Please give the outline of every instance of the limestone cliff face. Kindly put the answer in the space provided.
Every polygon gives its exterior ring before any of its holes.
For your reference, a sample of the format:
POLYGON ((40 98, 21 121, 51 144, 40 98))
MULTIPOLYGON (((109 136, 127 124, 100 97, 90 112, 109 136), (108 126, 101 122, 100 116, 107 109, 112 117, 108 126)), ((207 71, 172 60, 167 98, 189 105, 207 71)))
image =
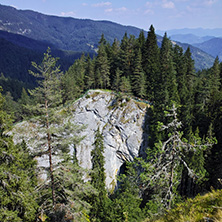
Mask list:
MULTIPOLYGON (((93 147, 95 130, 99 127, 104 139, 104 144, 105 150, 104 154, 105 158, 106 184, 108 189, 113 189, 116 183, 116 176, 119 172, 121 167, 126 160, 131 161, 136 157, 143 154, 145 146, 147 148, 147 127, 145 120, 147 104, 135 101, 136 100, 124 98, 117 100, 117 96, 113 93, 99 90, 91 90, 86 95, 75 102, 70 107, 73 113, 73 120, 76 124, 85 126, 86 128, 79 134, 86 137, 76 146, 78 163, 84 168, 91 168, 91 151, 93 147)), ((21 123, 16 126, 18 128, 23 128, 23 135, 25 134, 24 138, 30 148, 31 142, 30 137, 32 133, 30 130, 28 132, 24 132, 28 123, 21 123)), ((40 158, 38 161, 40 165, 47 165, 48 162, 44 158, 40 158)), ((18 135, 18 129, 14 137, 17 140, 22 137, 18 135)))

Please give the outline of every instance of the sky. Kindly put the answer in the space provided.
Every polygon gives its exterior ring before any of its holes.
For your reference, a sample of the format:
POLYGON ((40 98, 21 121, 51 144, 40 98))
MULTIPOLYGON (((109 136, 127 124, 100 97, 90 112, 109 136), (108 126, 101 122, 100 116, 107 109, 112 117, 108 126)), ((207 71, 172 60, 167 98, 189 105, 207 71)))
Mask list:
POLYGON ((70 17, 85 19, 102 20, 109 20, 124 25, 129 25, 148 30, 152 23, 156 30, 161 30, 166 31, 171 29, 192 28, 222 28, 222 0, 103 0, 28 0, 0 0, 0 4, 5 5, 12 6, 18 9, 30 9, 44 14, 51 15, 70 17))

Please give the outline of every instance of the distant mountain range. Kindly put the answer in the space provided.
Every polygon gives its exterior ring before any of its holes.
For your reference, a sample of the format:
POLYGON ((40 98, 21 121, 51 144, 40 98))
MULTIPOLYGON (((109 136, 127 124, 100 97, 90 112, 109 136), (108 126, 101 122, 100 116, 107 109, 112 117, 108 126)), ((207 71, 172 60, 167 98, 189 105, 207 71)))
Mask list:
POLYGON ((211 29, 197 28, 189 29, 191 28, 186 28, 182 29, 174 29, 162 31, 163 30, 156 30, 157 34, 162 35, 166 32, 167 32, 168 36, 177 35, 179 34, 184 35, 191 34, 202 37, 207 36, 222 37, 222 28, 211 29))
MULTIPOLYGON (((60 63, 64 71, 73 63, 76 58, 79 58, 82 52, 94 54, 102 34, 103 34, 108 42, 112 43, 116 37, 120 42, 126 32, 130 35, 133 35, 137 38, 142 29, 134 27, 122 25, 108 21, 95 21, 87 19, 79 19, 45 15, 40 13, 29 10, 18 10, 9 6, 0 5, 0 45, 1 49, 0 66, 0 73, 4 73, 6 77, 16 78, 26 82, 32 81, 28 74, 28 69, 30 69, 31 61, 39 61, 41 57, 49 45, 52 50, 53 56, 60 57, 60 63)), ((208 68, 212 66, 214 60, 213 56, 194 46, 177 42, 175 42, 185 50, 190 46, 196 69, 208 68)), ((159 47, 161 45, 162 37, 157 35, 158 43, 159 47)))
POLYGON ((213 38, 207 41, 205 41, 201 43, 194 44, 194 46, 195 46, 206 52, 214 57, 218 56, 221 61, 222 61, 222 38, 213 38))
MULTIPOLYGON (((202 50, 215 58, 217 55, 222 62, 222 28, 220 29, 204 29, 200 28, 196 29, 189 29, 185 28, 187 29, 178 29, 170 30, 166 31, 171 40, 180 42, 190 44, 202 50)), ((163 31, 157 31, 158 34, 162 34, 165 32, 163 31)))

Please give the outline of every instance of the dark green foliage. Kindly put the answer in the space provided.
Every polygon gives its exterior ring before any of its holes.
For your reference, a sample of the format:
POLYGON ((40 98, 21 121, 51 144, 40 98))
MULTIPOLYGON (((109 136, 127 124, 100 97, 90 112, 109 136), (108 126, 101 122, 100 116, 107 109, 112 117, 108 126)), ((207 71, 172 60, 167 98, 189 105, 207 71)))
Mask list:
POLYGON ((143 70, 145 71, 147 82, 147 96, 150 100, 154 100, 156 92, 158 92, 159 88, 159 84, 158 76, 160 71, 159 69, 160 65, 159 60, 159 49, 157 44, 157 40, 154 27, 151 25, 149 30, 147 38, 142 52, 143 54, 143 70))
POLYGON ((29 154, 29 151, 24 143, 17 145, 14 144, 11 136, 7 136, 5 132, 10 129, 12 121, 11 116, 6 113, 3 108, 4 99, 0 93, 0 160, 0 219, 2 222, 15 221, 30 221, 34 221, 36 216, 36 212, 38 208, 35 198, 36 193, 35 193, 34 189, 36 185, 36 177, 35 173, 36 163, 29 154))
POLYGON ((137 160, 136 159, 133 163, 127 162, 126 165, 126 169, 124 173, 125 174, 120 175, 119 178, 119 185, 118 189, 113 198, 113 200, 112 207, 114 212, 112 217, 114 222, 115 221, 128 221, 130 222, 143 221, 144 217, 142 210, 140 207, 142 200, 140 196, 139 181, 139 172, 137 164, 137 160))
POLYGON ((134 94, 135 95, 141 98, 147 97, 146 96, 146 81, 145 74, 142 67, 142 57, 141 50, 139 49, 135 57, 135 61, 134 70, 132 76, 132 86, 134 94))
POLYGON ((120 91, 121 77, 122 72, 121 72, 119 68, 117 68, 115 74, 112 85, 112 89, 116 91, 117 92, 119 92, 120 91))
POLYGON ((103 35, 102 36, 100 42, 99 48, 98 50, 98 54, 95 63, 95 69, 96 83, 97 83, 96 87, 99 88, 105 88, 105 89, 109 87, 110 85, 110 66, 106 50, 106 42, 103 35))
POLYGON ((94 68, 95 64, 95 60, 92 60, 88 54, 88 56, 86 62, 85 72, 84 81, 85 88, 86 90, 95 88, 95 72, 94 68))
MULTIPOLYGON (((170 208, 176 203, 189 196, 194 196, 212 185, 217 188, 222 188, 217 179, 222 177, 220 169, 222 140, 221 136, 222 126, 222 65, 217 57, 211 69, 196 72, 195 70, 190 47, 184 53, 182 47, 172 44, 165 33, 159 50, 157 43, 157 37, 153 26, 151 26, 146 39, 142 31, 138 39, 125 33, 121 42, 115 39, 112 45, 102 35, 98 45, 98 54, 92 59, 89 54, 86 58, 84 54, 72 64, 64 76, 57 65, 57 60, 47 51, 41 64, 33 63, 39 74, 30 71, 39 79, 39 86, 28 92, 19 85, 12 94, 6 93, 7 102, 4 106, 8 113, 14 113, 17 120, 32 115, 32 121, 36 121, 47 127, 40 130, 46 136, 38 141, 40 145, 48 143, 52 151, 52 158, 56 151, 63 161, 58 164, 51 164, 49 172, 49 182, 39 184, 39 191, 38 202, 40 206, 39 217, 47 216, 53 221, 64 221, 66 216, 73 220, 86 221, 89 213, 91 221, 142 221, 144 213, 148 216, 164 211, 164 207, 170 208), (65 107, 61 108, 66 103, 78 98, 87 90, 97 88, 112 89, 119 93, 117 100, 122 98, 120 93, 134 96, 146 99, 151 105, 148 110, 149 146, 147 150, 147 159, 142 161, 128 163, 126 173, 121 176, 119 189, 109 197, 105 185, 105 167, 103 138, 98 128, 95 134, 95 141, 92 153, 92 160, 91 185, 82 181, 83 170, 77 164, 75 154, 71 157, 67 152, 71 140, 77 143, 81 138, 72 138, 67 140, 58 135, 62 132, 68 135, 71 129, 72 133, 80 129, 69 121, 62 124, 63 114, 69 115, 69 108, 65 107), (165 116, 165 112, 174 102, 179 106, 176 120, 167 112, 168 117, 165 116), (200 138, 211 138, 215 136, 219 142, 210 150, 200 144, 212 143, 210 140, 200 138), (18 92, 22 95, 16 104, 12 98, 18 92), (144 179, 143 184, 138 177, 141 171, 144 179), (160 122, 162 122, 166 130, 159 131, 161 127, 160 122), (180 133, 177 129, 182 121, 180 133), (55 128, 55 124, 62 125, 55 128)), ((10 91, 17 82, 11 82, 2 75, 0 79, 10 91)), ((10 147, 14 147, 11 138, 7 137, 10 147)), ((36 155, 41 155, 42 151, 36 148, 36 155)), ((16 213, 10 214, 15 217, 16 213)), ((49 149, 45 151, 49 153, 49 149)))
POLYGON ((91 177, 91 182, 92 186, 98 190, 98 194, 97 195, 93 195, 90 202, 91 202, 92 208, 90 215, 92 221, 109 221, 108 217, 109 213, 108 206, 108 199, 107 192, 105 186, 105 178, 106 180, 104 164, 105 164, 105 159, 103 155, 104 152, 103 137, 98 128, 96 132, 95 133, 95 137, 94 148, 91 153, 92 159, 91 158, 92 164, 92 170, 90 175, 91 177))
MULTIPOLYGON (((159 83, 159 91, 162 91, 161 95, 162 101, 165 105, 170 105, 172 100, 176 103, 180 102, 179 101, 179 98, 177 88, 176 72, 174 67, 173 58, 173 50, 171 41, 168 39, 166 33, 165 34, 162 43, 160 51, 160 77, 158 81, 159 83)), ((156 98, 157 101, 160 98, 156 98)))
MULTIPOLYGON (((163 125, 161 129, 167 131, 168 137, 165 142, 160 141, 155 146, 155 148, 148 149, 147 161, 143 164, 144 168, 144 172, 142 173, 143 185, 143 189, 146 190, 151 191, 152 195, 151 202, 147 205, 151 204, 159 208, 158 209, 159 213, 165 209, 169 209, 179 200, 178 187, 182 178, 183 169, 187 170, 188 175, 194 183, 203 180, 206 174, 206 171, 204 167, 204 152, 214 144, 215 140, 211 138, 204 140, 200 139, 198 131, 194 134, 190 135, 190 139, 189 141, 182 137, 183 133, 179 130, 182 124, 178 119, 175 104, 170 112, 166 112, 166 116, 170 119, 170 123, 163 125)), ((188 191, 190 187, 186 187, 188 191)))

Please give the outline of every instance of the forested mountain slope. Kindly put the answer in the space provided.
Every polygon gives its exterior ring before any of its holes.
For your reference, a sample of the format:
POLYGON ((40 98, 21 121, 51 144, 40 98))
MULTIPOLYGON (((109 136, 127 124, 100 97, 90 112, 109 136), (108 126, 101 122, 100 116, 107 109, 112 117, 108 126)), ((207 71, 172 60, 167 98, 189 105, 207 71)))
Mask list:
MULTIPOLYGON (((213 188, 221 189, 221 174, 222 139, 221 135, 222 103, 222 64, 217 57, 211 68, 196 72, 189 46, 185 52, 179 45, 173 45, 171 40, 165 34, 159 47, 154 27, 151 25, 146 38, 142 31, 138 38, 125 34, 121 42, 115 40, 111 46, 102 34, 99 42, 97 55, 93 57, 82 55, 65 73, 60 70, 57 59, 52 56, 49 48, 40 63, 33 63, 32 75, 39 78, 39 85, 30 91, 22 90, 21 98, 16 102, 6 95, 7 103, 0 93, 0 135, 2 143, 0 157, 2 170, 0 188, 4 201, 0 203, 1 221, 16 221, 23 221, 27 214, 38 217, 42 221, 49 217, 51 221, 61 221, 70 217, 70 221, 93 220, 112 222, 133 221, 142 221, 147 217, 152 220, 156 215, 160 215, 182 203, 188 198, 205 193, 213 188), (42 164, 35 166, 35 174, 21 175, 21 171, 13 171, 15 165, 19 163, 19 153, 27 152, 27 163, 20 162, 24 173, 30 169, 31 160, 44 158, 42 164), (21 126, 19 130, 10 136, 12 126, 6 128, 12 121, 12 113, 19 122, 15 127, 21 126), (28 149, 25 143, 14 145, 16 137, 24 138, 29 147, 36 147, 33 151, 28 149), (36 204, 35 209, 25 207, 33 190, 34 190, 33 205, 36 204), (18 192, 24 194, 22 201, 14 203, 12 197, 18 192), (112 178, 119 173, 118 189, 114 190, 112 178), (91 169, 83 169, 84 162, 89 167, 91 162, 91 169), (20 178, 24 178, 23 183, 19 187, 20 178), (106 181, 110 189, 106 190, 106 181), (29 186, 31 191, 24 189, 29 186), (90 89, 90 93, 83 96, 90 89), (106 168, 111 168, 110 173, 106 168)), ((200 215, 200 220, 204 219, 204 215, 200 215)))
MULTIPOLYGON (((95 21, 87 19, 79 19, 45 15, 40 13, 28 10, 18 10, 12 7, 0 5, 0 30, 1 30, 25 36, 42 42, 38 46, 35 41, 32 47, 31 45, 31 41, 27 39, 27 46, 23 43, 24 47, 42 48, 45 44, 55 49, 83 52, 87 53, 89 52, 93 53, 97 50, 99 39, 103 33, 107 41, 111 44, 115 38, 120 41, 123 37, 125 33, 138 37, 141 30, 135 27, 125 26, 108 21, 95 21)), ((186 45, 178 43, 180 45, 186 50, 188 46, 191 48, 192 54, 195 61, 195 66, 197 70, 211 67, 213 63, 213 58, 206 53, 190 45, 186 45)), ((19 36, 13 39, 11 36, 4 35, 4 38, 14 43, 16 42, 21 45, 19 36)), ((158 36, 159 46, 161 43, 163 37, 158 36)))
POLYGON ((124 26, 119 24, 107 21, 95 21, 87 19, 76 19, 69 17, 48 16, 40 13, 28 10, 16 10, 15 8, 6 6, 0 5, 0 29, 6 31, 14 33, 23 35, 34 39, 43 41, 47 44, 53 44, 57 48, 66 50, 77 51, 81 51, 88 52, 92 51, 96 48, 102 32, 106 37, 108 41, 112 42, 115 38, 120 39, 122 38, 125 32, 134 35, 138 37, 140 29, 133 27, 128 26, 124 26))

